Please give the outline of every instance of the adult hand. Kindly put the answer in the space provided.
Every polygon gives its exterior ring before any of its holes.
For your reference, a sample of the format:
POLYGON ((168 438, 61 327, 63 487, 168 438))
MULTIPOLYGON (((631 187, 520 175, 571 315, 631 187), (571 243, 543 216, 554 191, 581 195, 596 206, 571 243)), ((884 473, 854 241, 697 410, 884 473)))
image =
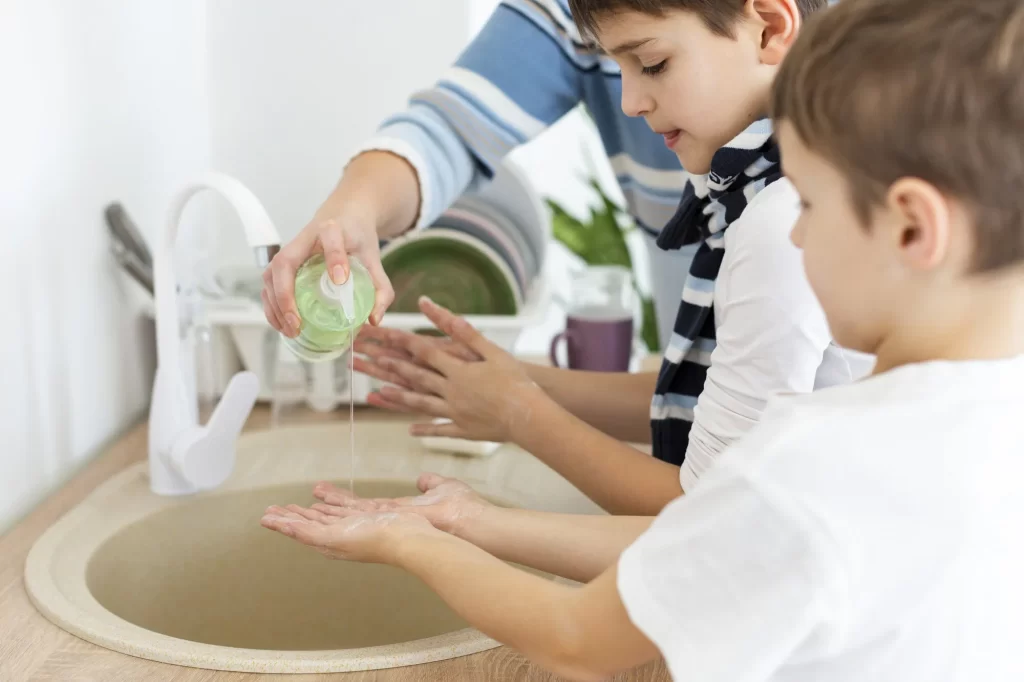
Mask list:
POLYGON ((278 252, 263 274, 264 287, 261 293, 265 316, 275 329, 291 337, 298 335, 301 323, 294 296, 294 284, 297 269, 313 255, 322 251, 329 276, 337 284, 343 283, 351 274, 349 256, 354 255, 358 257, 369 273, 375 289, 375 303, 369 319, 372 325, 377 325, 394 298, 393 288, 381 264, 376 219, 371 211, 354 202, 340 203, 333 201, 324 205, 313 220, 289 243, 278 252))

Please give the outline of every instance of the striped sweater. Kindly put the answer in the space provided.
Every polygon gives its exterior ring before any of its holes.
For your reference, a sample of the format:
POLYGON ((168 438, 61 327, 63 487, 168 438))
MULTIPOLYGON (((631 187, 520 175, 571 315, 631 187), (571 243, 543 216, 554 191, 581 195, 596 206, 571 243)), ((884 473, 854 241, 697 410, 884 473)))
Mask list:
MULTIPOLYGON (((687 177, 674 153, 665 146, 662 137, 652 132, 642 118, 629 118, 621 112, 621 78, 618 65, 595 46, 584 42, 572 21, 565 0, 507 0, 499 5, 486 25, 434 87, 414 94, 407 109, 387 119, 376 136, 359 149, 386 149, 405 157, 420 175, 422 200, 419 225, 431 224, 461 193, 489 178, 504 156, 517 146, 532 139, 582 102, 593 116, 602 141, 627 202, 627 207, 639 226, 650 234, 656 234, 675 212, 687 177)), ((678 300, 679 290, 671 293, 678 300)))

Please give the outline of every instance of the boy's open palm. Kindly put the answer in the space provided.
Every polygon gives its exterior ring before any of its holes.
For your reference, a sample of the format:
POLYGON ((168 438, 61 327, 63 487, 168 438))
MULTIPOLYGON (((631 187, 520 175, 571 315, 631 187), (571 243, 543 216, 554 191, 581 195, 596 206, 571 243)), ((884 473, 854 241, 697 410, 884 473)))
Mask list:
POLYGON ((435 528, 456 535, 470 522, 477 518, 491 505, 468 485, 458 480, 447 478, 431 473, 425 473, 418 478, 417 486, 423 495, 400 498, 361 498, 349 491, 325 482, 319 483, 314 489, 314 496, 323 502, 313 505, 312 509, 328 515, 343 517, 358 513, 381 513, 396 512, 417 514, 430 522, 435 528))
POLYGON ((420 515, 398 512, 373 512, 349 510, 344 514, 326 514, 318 510, 289 504, 287 507, 272 506, 267 509, 261 520, 261 525, 314 548, 328 558, 370 563, 393 563, 395 549, 402 539, 414 534, 439 533, 429 522, 420 515))

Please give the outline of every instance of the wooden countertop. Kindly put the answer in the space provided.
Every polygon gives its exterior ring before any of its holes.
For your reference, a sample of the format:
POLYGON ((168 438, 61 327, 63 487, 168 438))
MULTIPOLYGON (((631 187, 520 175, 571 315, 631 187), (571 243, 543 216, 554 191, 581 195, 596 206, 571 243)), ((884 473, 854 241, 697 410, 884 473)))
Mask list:
MULTIPOLYGON (((538 680, 551 681, 559 679, 534 665, 517 653, 505 647, 478 654, 436 663, 386 670, 355 673, 280 676, 224 672, 167 665, 120 654, 81 640, 54 625, 35 610, 24 588, 23 569, 26 556, 36 539, 53 523, 112 475, 145 457, 148 431, 144 422, 130 430, 105 453, 91 462, 62 488, 48 498, 8 533, 0 537, 0 679, 4 682, 93 681, 113 682, 158 681, 191 682, 248 682, 259 679, 300 680, 375 680, 399 682, 417 680, 538 680)), ((619 681, 659 682, 671 679, 663 663, 659 661, 615 677, 619 681)), ((356 420, 393 421, 398 429, 412 420, 404 415, 387 414, 367 408, 360 408, 356 420)), ((342 412, 323 414, 295 412, 288 423, 320 423, 349 417, 342 412)), ((250 417, 245 430, 266 429, 269 424, 269 409, 259 406, 250 417)))

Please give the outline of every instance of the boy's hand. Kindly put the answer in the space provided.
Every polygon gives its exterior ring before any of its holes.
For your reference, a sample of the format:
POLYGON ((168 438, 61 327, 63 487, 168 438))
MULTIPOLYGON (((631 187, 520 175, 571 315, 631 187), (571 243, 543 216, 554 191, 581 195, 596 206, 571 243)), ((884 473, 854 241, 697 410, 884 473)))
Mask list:
POLYGON ((310 223, 290 242, 279 251, 263 274, 264 287, 261 294, 266 318, 275 329, 290 337, 298 335, 301 322, 294 297, 294 283, 297 270, 305 261, 318 252, 323 252, 327 269, 333 281, 340 284, 350 276, 349 255, 357 255, 369 273, 375 289, 375 303, 369 319, 372 325, 379 324, 387 308, 394 299, 393 289, 381 263, 376 221, 372 215, 353 202, 342 204, 343 208, 336 209, 326 203, 310 223))
POLYGON ((468 526, 492 505, 484 499, 465 483, 426 472, 419 477, 416 485, 424 494, 415 497, 366 499, 326 482, 318 483, 314 490, 314 496, 323 502, 313 505, 312 509, 331 516, 346 517, 356 513, 383 513, 392 512, 417 514, 430 522, 435 528, 451 534, 462 537, 468 526))
POLYGON ((418 436, 442 436, 503 442, 514 441, 521 430, 528 427, 533 411, 539 408, 548 397, 530 378, 521 364, 511 355, 488 341, 466 321, 424 297, 420 302, 420 310, 451 340, 450 344, 441 343, 438 339, 413 335, 402 338, 402 349, 409 357, 401 357, 396 353, 378 354, 372 362, 392 378, 387 380, 398 385, 382 387, 379 394, 371 394, 368 401, 375 406, 414 412, 447 419, 452 423, 413 425, 411 433, 418 436), (467 351, 480 358, 472 361, 467 351))
MULTIPOLYGON (((394 359, 410 362, 416 361, 410 349, 410 343, 429 344, 458 358, 468 361, 480 361, 481 357, 464 345, 449 338, 421 335, 385 327, 363 326, 354 345, 354 350, 358 355, 353 358, 354 370, 388 383, 410 390, 413 388, 401 376, 382 367, 381 360, 394 359)), ((405 406, 384 400, 379 394, 374 394, 370 401, 374 406, 397 411, 409 411, 405 406)))
POLYGON ((383 563, 394 564, 396 560, 396 551, 403 541, 414 535, 437 534, 441 537, 446 537, 419 514, 392 512, 365 512, 353 511, 345 515, 329 515, 313 509, 304 508, 297 505, 290 505, 286 507, 274 506, 268 508, 261 520, 261 526, 276 531, 314 548, 329 558, 371 563, 383 563))

